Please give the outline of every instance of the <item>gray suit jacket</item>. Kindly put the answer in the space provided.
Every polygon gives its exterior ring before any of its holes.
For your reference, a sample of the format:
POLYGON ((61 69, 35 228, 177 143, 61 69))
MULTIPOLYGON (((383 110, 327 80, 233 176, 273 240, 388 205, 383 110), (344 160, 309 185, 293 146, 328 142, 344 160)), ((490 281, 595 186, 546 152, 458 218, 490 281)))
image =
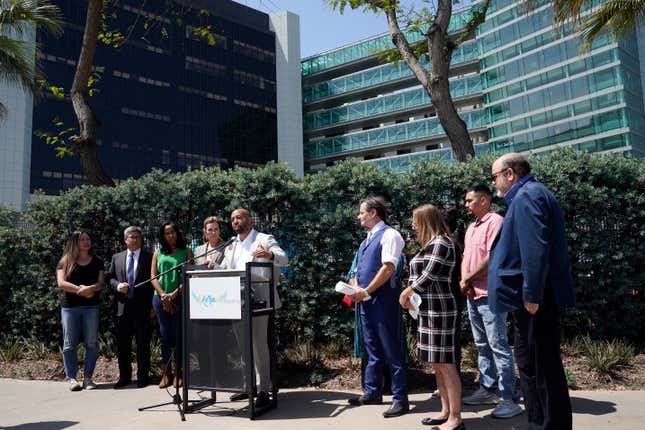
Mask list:
MULTIPOLYGON (((123 251, 113 256, 108 270, 106 273, 106 283, 114 294, 115 300, 115 308, 117 312, 117 316, 123 315, 123 305, 128 310, 135 312, 140 312, 147 315, 149 314, 152 302, 153 288, 151 283, 149 282, 135 289, 132 299, 128 299, 126 295, 117 291, 118 284, 122 282, 126 282, 126 261, 127 251, 123 251)), ((135 283, 140 283, 150 278, 152 255, 146 251, 141 249, 135 275, 135 283)))

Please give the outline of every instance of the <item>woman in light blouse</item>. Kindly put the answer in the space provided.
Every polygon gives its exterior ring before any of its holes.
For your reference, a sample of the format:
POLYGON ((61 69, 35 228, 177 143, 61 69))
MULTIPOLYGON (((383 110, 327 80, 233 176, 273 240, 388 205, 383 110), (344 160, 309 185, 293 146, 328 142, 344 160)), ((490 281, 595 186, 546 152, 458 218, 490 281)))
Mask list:
POLYGON ((221 243, 219 222, 215 216, 208 216, 203 223, 203 234, 205 243, 197 247, 194 253, 196 258, 194 259, 196 265, 203 265, 209 268, 217 267, 222 262, 224 255, 223 250, 216 250, 216 247, 221 243))

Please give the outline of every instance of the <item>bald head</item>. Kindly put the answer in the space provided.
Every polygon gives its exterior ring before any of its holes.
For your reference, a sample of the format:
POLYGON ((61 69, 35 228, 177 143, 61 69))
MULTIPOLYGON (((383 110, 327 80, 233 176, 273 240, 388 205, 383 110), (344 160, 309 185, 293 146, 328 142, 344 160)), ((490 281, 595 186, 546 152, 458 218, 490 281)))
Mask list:
POLYGON ((527 161, 524 156, 519 153, 507 153, 497 159, 493 165, 495 166, 495 163, 499 163, 499 169, 509 168, 513 170, 519 178, 521 178, 529 174, 531 170, 530 164, 527 161))
POLYGON ((493 184, 497 190, 497 195, 503 197, 508 190, 523 177, 529 174, 531 170, 530 165, 522 155, 518 153, 508 153, 500 157, 493 163, 491 171, 491 176, 493 184))
POLYGON ((246 209, 242 208, 236 208, 231 214, 231 225, 234 232, 238 234, 242 241, 246 237, 253 227, 253 219, 250 212, 246 209))

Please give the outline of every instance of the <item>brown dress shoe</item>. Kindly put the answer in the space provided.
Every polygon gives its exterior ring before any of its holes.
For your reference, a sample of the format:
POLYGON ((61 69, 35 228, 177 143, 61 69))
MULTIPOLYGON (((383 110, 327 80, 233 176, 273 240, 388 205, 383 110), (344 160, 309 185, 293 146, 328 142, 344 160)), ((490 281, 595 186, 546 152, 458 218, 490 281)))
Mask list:
POLYGON ((166 388, 170 386, 172 384, 173 380, 173 375, 171 370, 168 366, 165 371, 159 384, 159 388, 166 388))
POLYGON ((179 369, 176 373, 176 374, 173 381, 173 387, 176 388, 182 387, 183 383, 183 377, 181 369, 179 369))

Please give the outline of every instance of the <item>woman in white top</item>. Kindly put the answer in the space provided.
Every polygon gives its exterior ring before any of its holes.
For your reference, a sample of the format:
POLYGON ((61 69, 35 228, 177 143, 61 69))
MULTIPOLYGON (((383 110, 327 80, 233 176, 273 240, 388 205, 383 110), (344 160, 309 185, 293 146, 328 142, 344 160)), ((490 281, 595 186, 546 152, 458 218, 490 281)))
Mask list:
POLYGON ((215 216, 208 216, 203 223, 203 234, 205 243, 197 247, 194 252, 196 265, 203 265, 212 268, 221 263, 224 256, 223 250, 213 250, 221 243, 220 234, 220 228, 218 220, 215 216))

